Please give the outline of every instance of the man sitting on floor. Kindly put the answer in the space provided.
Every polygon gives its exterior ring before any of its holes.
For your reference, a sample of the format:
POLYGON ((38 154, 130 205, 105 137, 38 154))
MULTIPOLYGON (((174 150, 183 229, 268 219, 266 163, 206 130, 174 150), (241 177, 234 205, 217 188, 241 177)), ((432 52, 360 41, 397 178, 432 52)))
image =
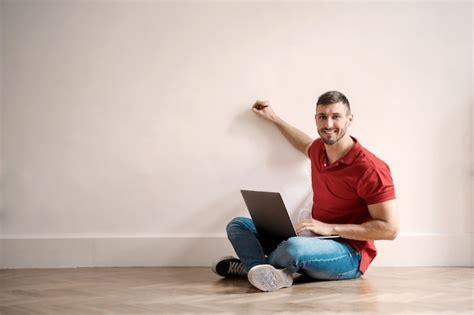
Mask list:
POLYGON ((276 115, 268 101, 257 101, 251 108, 256 114, 275 124, 290 143, 296 148, 308 156, 311 162, 311 169, 313 196, 312 217, 298 222, 296 229, 298 236, 306 230, 324 236, 340 236, 340 238, 325 239, 299 236, 285 240, 264 239, 257 231, 252 219, 240 217, 234 218, 227 226, 227 235, 238 257, 225 257, 216 262, 213 267, 214 272, 224 277, 247 276, 250 284, 263 291, 272 291, 291 286, 293 282, 293 274, 297 272, 308 275, 313 278, 330 280, 358 278, 365 272, 377 253, 373 240, 392 240, 396 238, 399 229, 398 216, 395 205, 395 190, 388 165, 364 148, 357 139, 349 135, 348 129, 353 119, 349 102, 341 92, 331 91, 320 96, 317 101, 315 118, 317 130, 320 138, 314 140, 276 115))

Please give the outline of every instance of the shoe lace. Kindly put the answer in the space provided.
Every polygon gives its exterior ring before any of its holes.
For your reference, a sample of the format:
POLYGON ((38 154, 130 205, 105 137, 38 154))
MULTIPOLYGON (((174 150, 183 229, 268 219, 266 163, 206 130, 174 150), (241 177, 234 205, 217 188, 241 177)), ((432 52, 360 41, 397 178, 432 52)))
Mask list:
POLYGON ((242 276, 247 274, 247 273, 244 266, 241 262, 230 262, 228 273, 231 274, 242 276))

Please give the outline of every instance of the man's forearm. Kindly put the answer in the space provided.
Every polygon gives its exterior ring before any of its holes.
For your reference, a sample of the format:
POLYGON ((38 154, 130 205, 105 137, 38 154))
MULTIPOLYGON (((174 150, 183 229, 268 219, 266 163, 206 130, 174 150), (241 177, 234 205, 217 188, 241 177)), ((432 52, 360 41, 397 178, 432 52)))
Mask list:
POLYGON ((272 121, 278 128, 288 141, 298 150, 305 154, 306 147, 314 140, 306 134, 300 130, 292 126, 280 118, 276 116, 272 121))
POLYGON ((360 240, 392 240, 396 238, 398 231, 397 227, 393 226, 389 223, 381 220, 373 220, 360 224, 330 224, 335 234, 347 239, 360 240))

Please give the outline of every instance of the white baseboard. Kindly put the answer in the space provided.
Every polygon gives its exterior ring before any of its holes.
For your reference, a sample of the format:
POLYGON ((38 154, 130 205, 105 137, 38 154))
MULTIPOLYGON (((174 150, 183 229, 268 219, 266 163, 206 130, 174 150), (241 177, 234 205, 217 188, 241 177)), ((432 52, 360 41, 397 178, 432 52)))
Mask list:
MULTIPOLYGON (((92 237, 82 238, 78 237, 46 238, 23 238, 5 237, 0 239, 0 268, 45 268, 78 267, 153 266, 210 266, 216 258, 234 253, 231 246, 225 237, 169 237, 92 237)), ((466 233, 453 235, 436 234, 401 235, 394 241, 376 241, 379 254, 372 265, 376 266, 473 266, 473 234, 466 233)))

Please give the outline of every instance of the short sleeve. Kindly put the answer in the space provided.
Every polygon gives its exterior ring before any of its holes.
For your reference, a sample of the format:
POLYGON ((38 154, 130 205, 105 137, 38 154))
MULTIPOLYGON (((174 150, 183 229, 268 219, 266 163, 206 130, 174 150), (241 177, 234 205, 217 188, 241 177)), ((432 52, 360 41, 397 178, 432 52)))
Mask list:
POLYGON ((365 200, 368 205, 373 204, 379 203, 393 199, 395 199, 395 191, 393 181, 388 166, 379 169, 375 168, 371 168, 366 171, 361 178, 358 183, 357 188, 357 192, 360 197, 365 200))
POLYGON ((313 160, 317 155, 316 150, 317 152, 317 143, 318 139, 316 139, 310 144, 307 150, 307 154, 310 159, 313 160))

